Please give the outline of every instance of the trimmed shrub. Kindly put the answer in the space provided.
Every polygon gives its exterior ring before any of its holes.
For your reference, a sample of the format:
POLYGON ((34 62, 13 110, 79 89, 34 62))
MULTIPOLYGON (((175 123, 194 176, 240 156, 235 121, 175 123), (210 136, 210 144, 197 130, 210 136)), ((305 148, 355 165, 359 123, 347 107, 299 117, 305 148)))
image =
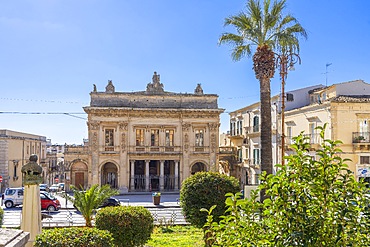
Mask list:
POLYGON ((4 215, 4 211, 1 207, 0 210, 0 228, 2 226, 3 222, 4 215))
POLYGON ((85 227, 81 228, 75 227, 68 228, 61 228, 47 229, 42 231, 42 233, 37 236, 35 242, 35 247, 113 247, 113 240, 112 235, 109 231, 96 229, 97 228, 89 228, 85 227))
POLYGON ((98 229, 107 230, 112 233, 114 238, 114 242, 116 246, 122 246, 126 247, 137 246, 142 246, 149 240, 154 227, 153 218, 149 210, 141 206, 120 206, 118 207, 107 207, 102 209, 97 212, 95 219, 95 225, 98 229))
POLYGON ((230 177, 226 175, 213 172, 199 172, 184 180, 180 193, 180 204, 187 221, 198 228, 202 228, 206 222, 207 218, 207 213, 199 211, 203 208, 207 209, 216 204, 216 207, 213 211, 214 221, 219 222, 219 216, 223 215, 225 208, 226 193, 236 193, 240 191, 239 181, 234 177, 230 177))

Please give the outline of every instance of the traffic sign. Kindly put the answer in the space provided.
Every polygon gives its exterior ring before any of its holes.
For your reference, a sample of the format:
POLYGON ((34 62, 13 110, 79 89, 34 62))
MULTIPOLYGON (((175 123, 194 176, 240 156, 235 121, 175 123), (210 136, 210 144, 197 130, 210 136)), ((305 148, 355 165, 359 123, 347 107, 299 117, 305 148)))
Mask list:
POLYGON ((3 180, 3 178, 0 174, 0 184, 3 180))
POLYGON ((59 182, 59 178, 55 178, 55 182, 58 183, 59 182))

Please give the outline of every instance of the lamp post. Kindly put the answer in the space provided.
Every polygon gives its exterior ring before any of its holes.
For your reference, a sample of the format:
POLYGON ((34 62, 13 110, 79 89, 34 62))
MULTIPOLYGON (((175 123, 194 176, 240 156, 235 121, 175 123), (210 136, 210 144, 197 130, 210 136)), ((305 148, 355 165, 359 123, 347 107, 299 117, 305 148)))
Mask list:
POLYGON ((285 109, 285 82, 287 78, 288 70, 294 70, 294 64, 299 63, 300 65, 301 61, 301 60, 298 54, 293 52, 294 51, 291 50, 287 51, 282 51, 282 53, 276 55, 276 67, 280 69, 281 85, 282 89, 281 90, 281 96, 282 100, 281 107, 281 130, 282 128, 281 137, 281 164, 284 165, 285 163, 284 157, 285 149, 285 117, 284 113, 285 109), (288 66, 289 63, 289 68, 288 66))

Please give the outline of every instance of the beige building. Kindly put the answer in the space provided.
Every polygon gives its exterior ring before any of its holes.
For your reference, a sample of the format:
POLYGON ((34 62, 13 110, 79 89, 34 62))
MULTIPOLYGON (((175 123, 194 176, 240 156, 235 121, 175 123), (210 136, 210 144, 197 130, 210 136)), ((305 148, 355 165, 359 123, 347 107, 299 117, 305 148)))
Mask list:
POLYGON ((66 147, 65 152, 65 161, 68 171, 67 179, 72 185, 88 187, 94 184, 108 184, 122 192, 133 191, 178 191, 183 180, 198 171, 218 170, 218 151, 220 114, 225 110, 218 108, 218 96, 214 94, 204 94, 200 84, 195 89, 194 93, 174 93, 164 91, 164 87, 160 80, 160 76, 154 73, 151 84, 149 82, 145 91, 137 92, 116 92, 113 83, 109 80, 104 92, 98 92, 94 84, 94 91, 90 93, 91 98, 90 105, 83 108, 88 115, 88 129, 89 141, 88 146, 66 147))
POLYGON ((38 157, 38 162, 43 168, 43 173, 44 181, 47 173, 46 160, 46 137, 42 136, 2 129, 0 132, 0 175, 2 176, 3 180, 1 184, 1 192, 8 187, 22 187, 23 185, 21 169, 23 165, 27 163, 31 154, 36 154, 38 157))
MULTIPOLYGON (((370 122, 370 85, 361 80, 347 82, 337 84, 327 87, 323 87, 309 92, 310 104, 294 110, 286 111, 285 118, 286 148, 288 154, 292 152, 288 147, 292 142, 292 137, 297 136, 302 130, 309 137, 313 148, 318 148, 321 141, 319 137, 319 131, 315 129, 318 126, 323 126, 326 122, 328 125, 326 132, 326 138, 333 140, 340 140, 344 143, 339 146, 343 150, 342 157, 351 159, 352 161, 348 163, 349 167, 354 173, 357 179, 363 177, 370 182, 370 122)), ((314 149, 311 154, 314 155, 314 149)))
MULTIPOLYGON (((315 151, 320 145, 319 131, 314 128, 328 124, 324 137, 333 140, 341 140, 342 157, 352 159, 348 163, 349 167, 354 173, 357 179, 363 178, 370 183, 370 85, 361 80, 349 81, 328 86, 318 85, 287 92, 285 96, 286 103, 284 125, 281 124, 281 100, 278 95, 271 98, 272 120, 272 130, 273 164, 282 163, 282 127, 285 135, 284 155, 288 155, 294 153, 290 146, 293 142, 293 138, 302 132, 309 137, 312 145, 311 156, 315 156, 315 151)), ((259 101, 230 113, 230 123, 229 144, 235 157, 233 166, 240 168, 235 176, 239 178, 243 185, 259 184, 260 162, 260 120, 259 101)), ((223 160, 229 156, 221 150, 226 150, 224 146, 220 151, 223 160)))
MULTIPOLYGON (((230 130, 228 135, 229 141, 224 140, 224 145, 220 145, 220 159, 230 162, 231 174, 239 179, 242 185, 255 185, 260 183, 259 177, 261 172, 261 141, 260 136, 261 132, 261 128, 260 102, 256 102, 247 106, 229 113, 230 117, 230 130), (236 157, 233 160, 232 156, 236 157), (228 149, 225 147, 229 145, 228 149)), ((281 95, 276 95, 271 98, 271 103, 272 149, 273 172, 276 173, 276 164, 281 163, 281 140, 282 136, 281 121, 281 95)), ((309 104, 309 92, 314 89, 323 87, 322 84, 290 91, 286 95, 285 109, 288 110, 296 109, 309 104)))

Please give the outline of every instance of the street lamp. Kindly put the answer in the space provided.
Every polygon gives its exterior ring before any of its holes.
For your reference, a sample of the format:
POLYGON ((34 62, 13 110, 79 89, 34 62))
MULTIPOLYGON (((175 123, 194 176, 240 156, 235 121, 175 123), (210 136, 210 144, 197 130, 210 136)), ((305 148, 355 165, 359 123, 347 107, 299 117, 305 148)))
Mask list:
POLYGON ((290 50, 288 51, 284 51, 283 50, 281 54, 276 54, 276 67, 280 69, 281 85, 282 89, 281 90, 281 96, 282 100, 281 109, 281 126, 282 130, 281 137, 281 163, 283 166, 285 162, 284 158, 285 148, 285 126, 284 121, 285 115, 284 117, 285 105, 285 82, 287 78, 288 70, 294 70, 294 64, 298 63, 299 65, 301 62, 301 60, 298 54, 293 52, 294 51, 290 50), (288 66, 289 63, 289 68, 288 66))

